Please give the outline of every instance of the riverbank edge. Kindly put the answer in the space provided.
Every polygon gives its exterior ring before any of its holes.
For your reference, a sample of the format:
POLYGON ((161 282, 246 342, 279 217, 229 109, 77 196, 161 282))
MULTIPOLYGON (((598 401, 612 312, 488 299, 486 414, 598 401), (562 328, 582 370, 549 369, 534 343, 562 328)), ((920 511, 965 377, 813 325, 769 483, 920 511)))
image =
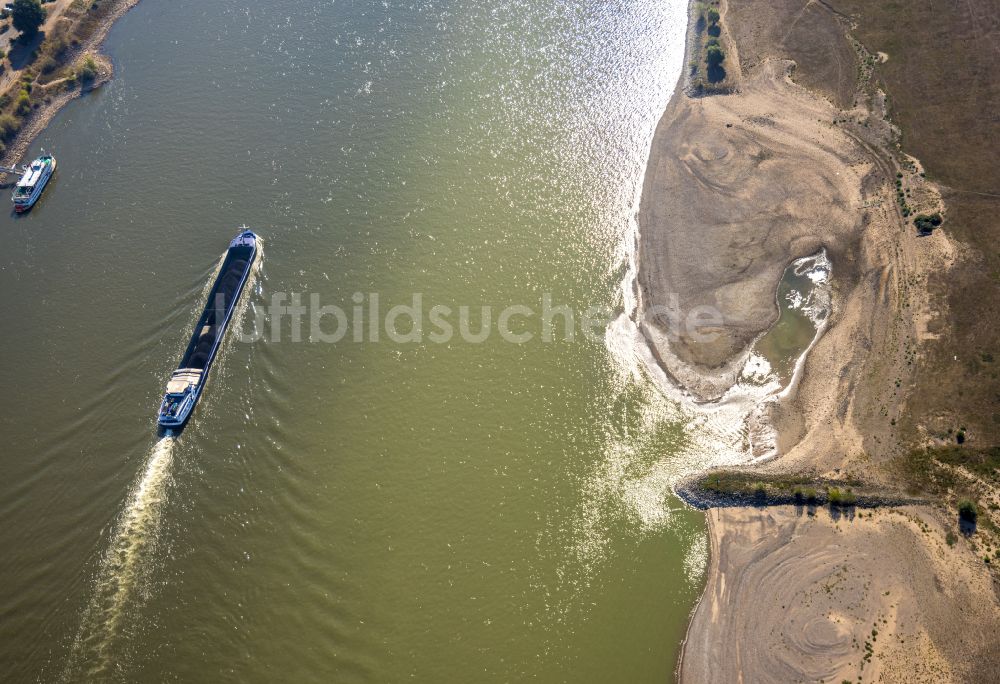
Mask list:
POLYGON ((857 509, 922 505, 930 503, 927 499, 882 491, 860 482, 818 478, 766 474, 747 469, 731 470, 711 470, 686 478, 676 485, 673 492, 691 507, 705 511, 713 508, 795 506, 813 509, 828 507, 832 510, 847 512, 857 509), (712 478, 720 475, 726 482, 723 487, 712 487, 712 478))
MULTIPOLYGON (((61 67, 83 62, 88 58, 92 59, 97 67, 95 77, 90 81, 62 91, 40 105, 27 116, 20 129, 0 158, 0 164, 8 166, 16 165, 53 119, 69 102, 90 93, 106 84, 113 78, 114 70, 110 57, 102 51, 103 45, 112 27, 117 21, 138 4, 141 0, 119 0, 112 11, 105 16, 100 24, 87 40, 68 52, 62 61, 61 67)), ((48 83, 49 87, 56 84, 48 83)))
MULTIPOLYGON (((660 118, 668 113, 676 100, 692 96, 689 92, 692 85, 692 72, 688 65, 701 46, 696 29, 697 16, 696 7, 699 0, 687 0, 684 51, 681 69, 671 96, 668 101, 660 118)), ((695 616, 707 592, 713 564, 718 562, 716 556, 711 550, 712 531, 711 526, 711 518, 707 510, 694 506, 675 489, 675 494, 687 504, 705 513, 705 532, 708 538, 706 567, 702 579, 702 585, 696 601, 689 611, 683 637, 679 645, 673 671, 673 680, 676 684, 681 681, 681 669, 695 616)), ((649 338, 643 326, 638 327, 644 343, 653 355, 658 365, 663 369, 674 384, 681 386, 677 379, 673 378, 658 355, 657 347, 649 338)), ((640 184, 643 196, 646 191, 644 178, 640 184)), ((636 245, 640 245, 641 239, 636 235, 636 245)), ((659 124, 659 117, 654 130, 654 137, 659 124)), ((635 286, 638 292, 639 286, 637 279, 635 286)), ((649 169, 649 160, 647 160, 647 174, 649 169)), ((649 153, 653 154, 652 144, 649 153)))

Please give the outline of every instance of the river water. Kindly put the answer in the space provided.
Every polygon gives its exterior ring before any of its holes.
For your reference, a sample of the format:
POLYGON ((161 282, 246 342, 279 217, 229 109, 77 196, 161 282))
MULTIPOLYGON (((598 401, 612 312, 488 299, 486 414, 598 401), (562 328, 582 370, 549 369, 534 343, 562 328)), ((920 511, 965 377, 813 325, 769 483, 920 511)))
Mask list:
POLYGON ((0 578, 0 665, 4 681, 583 681, 669 681, 689 614, 701 587, 705 558, 704 518, 670 497, 669 482, 691 459, 691 430, 683 416, 603 333, 544 341, 523 309, 510 327, 536 336, 519 344, 492 333, 484 342, 374 339, 329 341, 296 337, 292 318, 268 319, 276 297, 297 295, 352 312, 355 292, 366 308, 376 292, 383 311, 414 299, 475 313, 518 305, 540 312, 544 296, 575 311, 622 308, 636 202, 652 132, 681 69, 685 2, 502 2, 415 0, 407 3, 145 0, 113 28, 106 45, 118 71, 112 84, 68 106, 37 141, 60 160, 56 178, 29 216, 3 218, 0 233, 4 392, 0 394, 0 578), (265 238, 264 254, 240 319, 242 336, 230 335, 191 424, 177 440, 157 438, 153 417, 166 380, 182 352, 225 246, 244 222, 265 238))

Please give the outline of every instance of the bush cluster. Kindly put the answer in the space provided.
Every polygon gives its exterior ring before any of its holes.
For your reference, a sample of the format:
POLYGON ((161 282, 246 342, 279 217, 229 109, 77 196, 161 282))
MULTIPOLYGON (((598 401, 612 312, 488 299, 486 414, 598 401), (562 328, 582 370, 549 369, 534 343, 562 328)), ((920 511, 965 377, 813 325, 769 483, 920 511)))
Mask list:
POLYGON ((856 497, 850 489, 846 489, 842 491, 835 487, 830 487, 827 493, 830 506, 835 507, 850 507, 856 505, 856 497))
POLYGON ((973 501, 966 499, 962 499, 958 504, 959 517, 963 520, 970 522, 975 523, 978 517, 978 509, 973 501))
POLYGON ((924 234, 928 234, 932 232, 934 228, 940 226, 943 220, 939 212, 930 215, 922 214, 915 217, 914 224, 920 233, 924 234))

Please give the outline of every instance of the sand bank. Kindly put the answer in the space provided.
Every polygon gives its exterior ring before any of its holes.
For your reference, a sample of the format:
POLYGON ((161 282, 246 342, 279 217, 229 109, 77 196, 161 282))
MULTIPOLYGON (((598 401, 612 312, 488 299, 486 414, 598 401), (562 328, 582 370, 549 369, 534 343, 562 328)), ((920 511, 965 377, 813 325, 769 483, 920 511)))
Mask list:
POLYGON ((825 508, 810 516, 801 509, 787 506, 760 509, 742 508, 715 509, 708 513, 711 558, 707 588, 692 618, 680 665, 681 683, 847 681, 917 682, 990 681, 1000 669, 1000 658, 992 641, 1000 628, 1000 610, 989 575, 982 572, 982 564, 961 537, 949 547, 943 528, 927 508, 917 507, 868 511, 849 517, 833 517, 825 508))
MULTIPOLYGON (((729 0, 718 5, 733 48, 727 52, 728 93, 697 97, 679 87, 655 131, 639 209, 638 324, 658 362, 673 380, 701 401, 717 401, 736 383, 753 344, 777 319, 776 287, 787 264, 825 248, 832 263, 832 311, 823 334, 808 353, 795 390, 770 397, 747 412, 746 430, 753 434, 756 422, 774 428, 774 458, 757 468, 837 481, 851 479, 892 495, 895 481, 888 465, 906 444, 895 426, 904 413, 930 320, 940 319, 940 303, 926 293, 927 274, 949 269, 960 251, 943 230, 919 239, 906 216, 913 211, 943 210, 938 191, 898 149, 898 133, 886 116, 886 97, 870 79, 864 47, 849 38, 850 22, 826 4, 795 0, 729 0), (693 330, 677 324, 701 306, 716 310, 722 319, 693 330)), ((705 593, 693 616, 679 668, 684 682, 897 681, 981 681, 998 670, 995 656, 1000 607, 989 570, 964 538, 948 547, 944 535, 957 526, 926 507, 913 506, 836 519, 824 508, 814 517, 790 507, 710 509, 710 562, 705 593)))

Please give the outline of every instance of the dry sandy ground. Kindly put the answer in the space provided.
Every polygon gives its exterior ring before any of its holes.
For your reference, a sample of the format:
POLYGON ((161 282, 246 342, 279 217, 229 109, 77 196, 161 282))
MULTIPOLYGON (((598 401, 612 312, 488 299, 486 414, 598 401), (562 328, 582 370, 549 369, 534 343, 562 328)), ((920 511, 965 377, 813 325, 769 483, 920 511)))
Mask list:
MULTIPOLYGON (((831 71, 826 93, 810 91, 790 78, 792 68, 799 79, 807 72, 782 57, 789 32, 780 32, 784 43, 775 47, 773 25, 790 22, 768 2, 740 0, 723 4, 725 23, 731 11, 742 22, 729 25, 743 68, 727 67, 739 83, 736 94, 691 98, 678 89, 656 129, 646 173, 639 215, 639 325, 667 374, 701 400, 716 400, 734 383, 756 338, 770 327, 779 315, 774 290, 790 261, 825 248, 833 264, 833 311, 827 331, 808 357, 799 386, 780 401, 769 401, 758 414, 778 429, 779 467, 831 475, 848 467, 868 468, 867 457, 882 460, 894 455, 896 418, 905 408, 904 388, 929 322, 939 315, 926 295, 926 275, 950 267, 958 252, 943 230, 920 240, 901 215, 894 196, 897 165, 891 152, 893 129, 885 122, 883 98, 844 94, 858 84, 842 65, 831 71), (688 327, 687 316, 705 305, 721 313, 721 325, 688 327), (833 105, 850 99, 850 110, 833 105)), ((829 45, 839 64, 853 55, 836 17, 816 3, 784 0, 785 11, 807 26, 806 39, 829 45)), ((940 207, 938 191, 917 174, 905 170, 904 187, 927 199, 913 209, 933 211, 940 207)), ((792 51, 801 59, 821 62, 810 52, 792 51)))
MULTIPOLYGON (((775 427, 777 455, 764 468, 835 478, 849 476, 892 486, 884 464, 897 455, 906 435, 897 434, 897 418, 907 414, 907 391, 943 304, 927 295, 927 277, 962 260, 962 248, 943 231, 920 239, 895 202, 897 171, 914 212, 943 210, 939 191, 895 149, 894 130, 885 117, 885 100, 858 69, 844 19, 816 0, 729 0, 721 6, 740 63, 725 66, 737 83, 736 93, 691 99, 679 87, 656 129, 639 212, 639 324, 664 371, 701 401, 717 400, 734 383, 756 338, 777 320, 775 290, 790 261, 826 249, 833 266, 833 308, 826 331, 809 354, 795 390, 765 402, 750 418, 775 427), (683 321, 701 306, 720 311, 723 321, 691 329, 683 321), (715 341, 705 342, 695 334, 716 333, 715 341)), ((706 590, 690 626, 680 668, 685 682, 883 681, 888 682, 999 681, 1000 608, 990 572, 961 539, 954 549, 944 544, 944 528, 924 509, 911 508, 834 522, 824 510, 813 517, 780 508, 710 510, 711 559, 706 590)))
POLYGON ((753 341, 777 320, 776 285, 790 261, 827 247, 836 266, 850 260, 864 229, 862 186, 873 165, 861 147, 842 130, 831 124, 836 114, 832 105, 789 81, 789 62, 770 59, 745 75, 738 94, 697 98, 675 97, 658 126, 644 183, 639 220, 641 230, 639 282, 645 315, 644 330, 671 376, 704 400, 718 398, 735 380, 753 341), (722 325, 696 330, 670 324, 668 315, 649 315, 659 307, 671 307, 674 297, 682 321, 699 307, 711 307, 721 312, 722 325), (693 332, 715 334, 715 341, 697 340, 693 332))
MULTIPOLYGON (((51 33, 67 8, 71 5, 74 0, 57 0, 54 2, 45 4, 46 18, 40 30, 41 34, 51 33)), ((21 70, 12 68, 8 61, 8 67, 0 77, 0 92, 5 92, 13 82, 20 78, 21 70)), ((0 37, 0 48, 6 53, 11 52, 11 42, 21 34, 12 27, 0 37)))
POLYGON ((826 509, 811 515, 792 506, 763 509, 731 508, 710 511, 711 557, 708 586, 693 616, 683 653, 680 680, 699 684, 745 682, 916 682, 997 681, 1000 659, 994 641, 1000 629, 1000 610, 988 575, 982 572, 982 561, 967 550, 964 538, 949 548, 942 528, 928 511, 916 507, 866 512, 852 518, 833 518, 826 509))

